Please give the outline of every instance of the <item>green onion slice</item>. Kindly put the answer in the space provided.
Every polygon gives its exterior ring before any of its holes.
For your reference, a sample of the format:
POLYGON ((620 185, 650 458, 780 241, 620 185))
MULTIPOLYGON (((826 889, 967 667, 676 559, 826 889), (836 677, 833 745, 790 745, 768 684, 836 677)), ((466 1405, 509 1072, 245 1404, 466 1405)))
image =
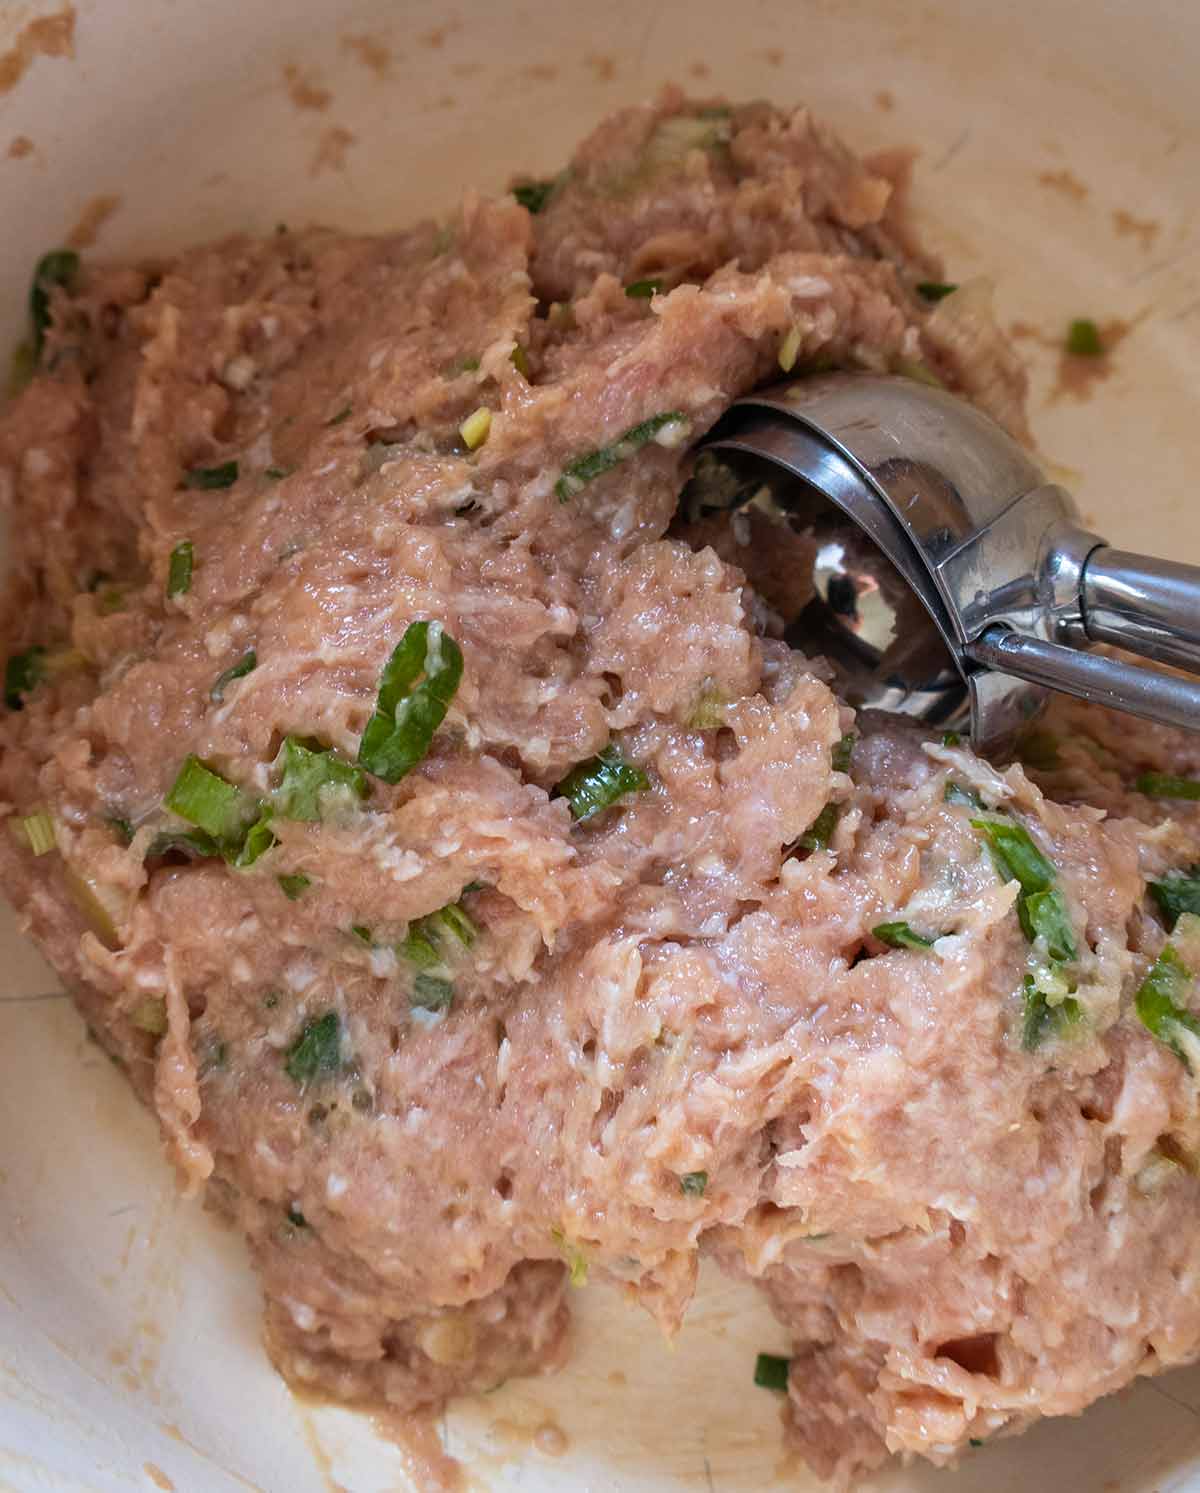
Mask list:
POLYGON ((1200 1040, 1200 1021, 1183 1003, 1192 986, 1195 977, 1174 947, 1168 943, 1164 948, 1144 980, 1135 997, 1136 1011, 1144 1026, 1191 1068, 1184 1033, 1200 1040))
POLYGON ((256 651, 250 650, 239 661, 218 675, 210 690, 210 699, 216 703, 222 703, 227 685, 246 676, 257 667, 256 651))
POLYGON ((410 1004, 415 1008, 431 1011, 448 1010, 453 1003, 454 987, 452 981, 444 977, 424 972, 416 974, 410 998, 410 1004))
POLYGON ((1056 869, 1037 848, 1028 832, 1021 826, 1010 821, 989 819, 971 819, 972 827, 984 834, 990 855, 998 873, 1004 881, 1017 881, 1025 895, 1048 891, 1056 880, 1056 869))
POLYGON ((191 586, 194 561, 194 549, 191 541, 183 541, 173 549, 170 556, 166 594, 169 599, 173 599, 188 592, 191 586))
POLYGON ((691 1197, 702 1197, 706 1190, 708 1182, 708 1172, 702 1170, 683 1174, 680 1178, 680 1187, 683 1195, 691 1197))
POLYGON ((330 1011, 307 1022, 286 1053, 285 1071, 299 1087, 304 1088, 319 1078, 335 1073, 341 1065, 341 1023, 337 1012, 330 1011))
POLYGON ((356 765, 347 761, 332 749, 321 748, 319 744, 288 736, 284 741, 275 765, 282 773, 280 782, 271 795, 273 809, 282 818, 304 821, 315 821, 322 818, 322 810, 332 794, 347 794, 360 799, 367 794, 367 784, 363 773, 356 765))
POLYGON ((902 920, 880 923, 871 929, 872 936, 890 947, 917 950, 927 950, 933 946, 934 940, 916 933, 908 922, 902 920))
POLYGON ((851 763, 852 753, 856 738, 855 734, 849 733, 842 736, 832 750, 832 766, 835 771, 847 773, 851 763))
POLYGON ((45 676, 44 660, 48 650, 38 644, 23 652, 10 656, 6 665, 4 681, 4 699, 7 709, 15 711, 23 708, 23 696, 29 694, 45 676))
POLYGON ((194 755, 188 755, 165 801, 167 807, 182 818, 204 831, 220 844, 241 843, 247 819, 254 809, 240 788, 224 779, 194 755))
POLYGON ((1097 358, 1103 356, 1105 349, 1096 323, 1089 319, 1075 319, 1070 322, 1066 338, 1066 348, 1069 354, 1076 356, 1097 358))
POLYGON ((187 488, 197 490, 216 490, 228 488, 238 480, 239 464, 235 459, 210 467, 192 468, 184 474, 184 484, 187 488))
POLYGON ((302 873, 291 873, 277 875, 277 881, 283 894, 291 901, 297 901, 311 885, 311 879, 302 873))
POLYGON ((1153 772, 1140 775, 1136 780, 1135 787, 1137 791, 1149 797, 1186 800, 1200 800, 1200 779, 1153 772))
POLYGON ((1160 910, 1169 932, 1173 930, 1179 917, 1184 914, 1200 915, 1200 863, 1181 871, 1168 873, 1162 881, 1148 883, 1148 890, 1160 910))
POLYGON ((756 1360, 754 1374, 754 1384, 760 1387, 779 1392, 787 1392, 790 1359, 771 1354, 758 1353, 756 1360))
POLYGON ((1058 1005, 1052 1005, 1043 991, 1039 989, 1032 975, 1026 974, 1023 979, 1023 1006, 1022 1045, 1025 1050, 1033 1052, 1048 1035, 1063 1035, 1082 1019, 1083 1012, 1077 1000, 1067 995, 1058 1005))
POLYGON ((57 287, 69 289, 78 271, 80 262, 78 253, 68 249, 59 249, 47 253, 37 262, 30 291, 29 306, 35 359, 40 356, 51 322, 50 307, 52 290, 57 287))
POLYGON ((1064 963, 1072 961, 1078 957, 1078 950, 1064 895, 1059 888, 1053 887, 1044 891, 1032 893, 1020 898, 1018 904, 1019 921, 1028 940, 1033 943, 1040 937, 1044 939, 1048 956, 1055 962, 1064 963))
POLYGON ((808 829, 801 835, 796 843, 801 848, 814 851, 828 848, 836 828, 840 815, 840 807, 832 802, 825 805, 808 829))
POLYGON ((512 188, 513 197, 532 214, 536 215, 543 210, 552 194, 556 184, 554 180, 545 180, 520 184, 512 188))
POLYGON ((610 743, 595 757, 577 765, 555 786, 554 795, 567 798, 574 819, 578 821, 588 820, 613 805, 626 794, 648 790, 650 786, 648 776, 638 767, 625 761, 610 743))
POLYGON ((438 621, 420 621, 409 625, 384 668, 379 685, 376 708, 362 736, 357 762, 372 775, 394 784, 406 775, 425 755, 459 685, 463 668, 463 652, 438 621))
POLYGON ((662 291, 663 283, 661 279, 649 278, 633 282, 625 287, 625 294, 628 298, 649 300, 662 291))
POLYGON ((691 424, 680 411, 670 411, 655 415, 629 429, 613 444, 585 454, 566 466, 555 484, 555 491, 560 501, 568 501, 593 480, 625 460, 652 440, 665 445, 678 444, 685 439, 691 424))
POLYGON ((922 298, 931 303, 936 303, 958 290, 958 284, 943 282, 922 281, 917 283, 916 288, 917 292, 922 298))

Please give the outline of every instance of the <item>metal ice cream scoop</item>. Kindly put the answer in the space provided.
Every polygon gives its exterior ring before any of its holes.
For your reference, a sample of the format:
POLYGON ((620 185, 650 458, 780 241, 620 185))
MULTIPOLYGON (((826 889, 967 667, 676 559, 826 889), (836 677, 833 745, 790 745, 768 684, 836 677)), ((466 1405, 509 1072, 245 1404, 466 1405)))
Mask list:
POLYGON ((812 539, 812 583, 798 588, 795 614, 783 618, 787 640, 832 662, 849 704, 909 714, 935 726, 967 730, 978 747, 998 746, 1037 714, 1052 689, 1169 724, 1200 729, 1200 682, 1086 650, 1101 642, 1200 674, 1200 568, 1119 551, 1082 527, 1070 494, 1047 481, 1025 450, 985 415, 946 392, 908 378, 864 374, 834 374, 780 384, 736 401, 704 440, 683 502, 691 517, 748 507, 812 539))

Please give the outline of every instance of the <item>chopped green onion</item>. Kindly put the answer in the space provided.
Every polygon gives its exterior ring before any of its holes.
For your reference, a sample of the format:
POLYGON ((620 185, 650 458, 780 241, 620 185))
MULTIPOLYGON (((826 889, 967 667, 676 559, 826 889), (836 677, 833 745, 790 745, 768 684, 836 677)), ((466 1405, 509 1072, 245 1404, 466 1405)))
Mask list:
POLYGON ((15 711, 23 708, 23 696, 31 692, 45 677, 44 661, 47 650, 39 645, 35 645, 21 653, 10 656, 6 664, 4 684, 4 702, 9 710, 15 711))
POLYGON ((243 869, 253 865, 259 857, 278 843, 271 827, 272 807, 264 804, 260 809, 258 818, 246 829, 244 837, 239 844, 232 844, 222 848, 225 856, 236 868, 243 869))
POLYGON ((760 1387, 779 1392, 787 1392, 790 1360, 780 1356, 760 1352, 756 1359, 754 1374, 754 1384, 760 1387))
POLYGON ((131 845, 135 832, 134 827, 130 821, 119 816, 108 816, 106 821, 126 846, 131 845))
POLYGON ((553 179, 520 184, 512 188, 513 197, 532 214, 536 215, 544 209, 557 184, 553 179))
POLYGON ((220 844, 240 843, 251 807, 241 789, 224 779, 194 755, 188 755, 165 801, 167 808, 204 831, 220 844))
POLYGON ((984 801, 977 792, 953 780, 947 780, 944 787, 943 798, 945 803, 968 807, 977 810, 985 809, 984 801))
POLYGON ((368 947, 372 946, 373 940, 371 929, 365 925, 356 924, 351 926, 350 930, 353 936, 359 941, 368 947))
POLYGON ((842 736, 832 750, 832 766, 834 770, 845 773, 849 771, 856 736, 851 732, 842 736))
POLYGON ((435 922, 438 927, 456 939, 465 947, 471 947, 478 935, 478 929, 470 917, 458 903, 447 905, 430 916, 430 921, 435 922))
POLYGON ((463 655, 457 644, 436 620, 411 623, 385 666, 380 681, 376 708, 363 733, 357 760, 368 772, 394 785, 424 757, 458 687, 463 669, 463 655))
POLYGON ((161 997, 151 997, 145 999, 130 1012, 130 1020, 135 1027, 154 1036, 161 1036, 165 1034, 168 1026, 165 999, 161 997))
POLYGON ((422 972, 415 977, 409 1003, 415 1008, 433 1011, 449 1009, 453 1001, 454 989, 452 981, 440 976, 422 972))
POLYGON ((216 490, 230 487, 238 480, 239 464, 235 459, 211 467, 191 469, 184 474, 184 484, 187 488, 197 490, 216 490))
POLYGON ((950 748, 956 748, 960 746, 962 742, 962 736, 958 731, 948 730, 943 733, 941 737, 941 745, 950 748))
POLYGON ((690 1197, 702 1197, 705 1193, 708 1181, 708 1172, 702 1170, 683 1174, 680 1178, 680 1187, 683 1194, 690 1197))
POLYGON ((555 786, 554 795, 567 798, 573 818, 578 821, 587 820, 611 806, 628 793, 644 791, 650 787, 649 779, 641 769, 625 761, 610 743, 595 757, 577 765, 555 786))
POLYGON ((270 466, 265 469, 263 474, 269 481, 277 481, 282 480, 293 474, 295 467, 270 466))
POLYGON ((1022 1030, 1022 1046, 1027 1051, 1034 1051, 1049 1034, 1061 1036, 1082 1019, 1083 1011, 1077 1000, 1069 996, 1057 1004, 1051 1004, 1046 995, 1037 985, 1032 975, 1025 974, 1022 989, 1024 1012, 1022 1030))
POLYGON ((1168 931, 1172 931, 1179 917, 1185 913, 1200 916, 1200 863, 1181 871, 1168 873, 1162 881, 1148 883, 1147 887, 1164 918, 1168 931))
POLYGON ((622 462, 652 440, 667 446, 679 445, 690 430, 690 423, 680 411, 670 411, 653 416, 628 430, 614 444, 587 453, 566 466, 555 484, 555 491, 560 501, 568 501, 593 480, 622 462))
POLYGON ((1191 1067, 1183 1033, 1200 1040, 1200 1021, 1183 1003, 1195 977, 1173 946, 1168 944, 1164 948, 1139 989, 1135 999, 1137 1014, 1145 1027, 1191 1067))
POLYGON ((1103 356, 1105 349, 1096 323, 1089 319, 1077 319, 1070 322, 1066 339, 1066 350, 1070 355, 1085 357, 1098 357, 1103 356))
POLYGON ((286 1053, 285 1071, 299 1087, 304 1088, 318 1078, 336 1072, 341 1064, 341 1021, 336 1011, 330 1011, 307 1022, 286 1053))
POLYGON ((1154 772, 1143 774, 1136 779, 1135 786, 1137 791, 1149 797, 1188 800, 1200 800, 1200 779, 1177 776, 1154 772))
POLYGON ((569 1282, 574 1287, 581 1288, 587 1284, 589 1269, 589 1264, 586 1252, 583 1248, 567 1238, 562 1228, 551 1228, 551 1236, 569 1270, 569 1282))
POLYGON ((210 699, 216 703, 222 703, 226 687, 234 681, 244 677, 254 670, 257 665, 256 651, 250 650, 238 662, 221 673, 214 682, 210 690, 210 699))
POLYGON ((39 811, 20 819, 22 830, 30 848, 35 857, 39 857, 56 849, 57 843, 54 819, 48 812, 39 811))
POLYGON ((1050 889, 1056 878, 1055 868, 1037 848, 1028 832, 1021 826, 1010 821, 987 819, 972 819, 971 826, 985 835, 989 852, 998 873, 1004 881, 1018 881, 1025 896, 1050 889))
POLYGON ((303 1213, 294 1201, 287 1207, 286 1214, 287 1222, 295 1228, 300 1229, 307 1229, 309 1225, 303 1213))
POLYGON ((1033 943, 1040 937, 1045 941, 1046 951, 1051 960, 1060 963, 1070 962, 1078 957, 1078 950, 1064 895, 1056 886, 1044 891, 1028 894, 1018 900, 1018 915, 1022 928, 1028 940, 1033 943))
POLYGON ((283 894, 291 901, 297 901, 311 884, 311 879, 302 873, 293 873, 277 875, 277 881, 283 894))
POLYGON ((840 814, 840 806, 831 802, 824 807, 810 826, 799 838, 796 843, 799 848, 815 851, 827 848, 831 842, 840 814))
POLYGON ((330 795, 344 794, 362 799, 367 793, 366 779, 358 766, 345 760, 333 750, 290 736, 285 739, 275 765, 281 772, 281 780, 270 796, 274 809, 281 818, 304 821, 319 821, 330 795))
POLYGON ((522 344, 518 342, 514 346, 510 354, 510 361, 518 373, 527 380, 529 379, 529 364, 526 350, 522 344))
POLYGON ((352 404, 347 404, 325 422, 327 427, 334 427, 342 423, 349 418, 352 412, 352 404))
POLYGON ((421 969, 427 970, 437 968, 443 963, 430 931, 425 925, 425 919, 420 919, 411 924, 404 940, 397 947, 397 951, 402 957, 421 969))
POLYGON ((147 858, 156 858, 174 851, 178 851, 202 857, 214 857, 222 854, 221 848, 213 838, 203 831, 168 831, 160 832, 151 843, 146 853, 147 858))
POLYGON ((661 279, 649 278, 636 281, 625 287, 625 295, 632 299, 649 299, 662 291, 663 283, 661 279))
POLYGON ((926 950, 933 946, 934 941, 915 932, 907 921, 899 920, 879 924, 871 929, 872 936, 890 947, 918 950, 926 950))
POLYGON ((490 432, 492 420, 492 411, 486 406, 480 406, 459 425, 460 436, 469 450, 475 450, 486 441, 490 432))
POLYGON ((37 262, 30 291, 29 306, 32 329, 33 352, 35 360, 39 358, 51 323, 50 307, 52 290, 57 287, 69 288, 79 268, 79 255, 70 249, 59 249, 47 253, 37 262))
POLYGON ((781 370, 785 373, 791 372, 796 363, 802 340, 801 330, 799 326, 793 325, 783 339, 778 352, 778 363, 781 370))
POLYGON ((188 592, 192 579, 194 559, 194 549, 191 541, 183 541, 173 549, 170 556, 166 594, 169 599, 173 599, 188 592))
POLYGON ((923 281, 925 282, 918 282, 915 288, 917 292, 922 298, 931 303, 935 303, 955 292, 958 288, 957 284, 942 282, 923 281))

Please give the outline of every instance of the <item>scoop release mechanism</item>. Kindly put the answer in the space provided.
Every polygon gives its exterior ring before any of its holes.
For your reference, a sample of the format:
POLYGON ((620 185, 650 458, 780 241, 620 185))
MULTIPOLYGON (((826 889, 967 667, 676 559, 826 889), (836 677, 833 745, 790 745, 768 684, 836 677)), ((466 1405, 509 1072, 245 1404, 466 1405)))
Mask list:
POLYGON ((1053 689, 1174 726, 1200 729, 1200 682, 1087 650, 1102 642, 1200 675, 1200 568, 1119 551, 1082 527, 1070 494, 1047 481, 1025 450, 988 417, 943 390, 903 377, 845 373, 781 383, 734 402, 703 441, 683 502, 691 517, 748 508, 813 540, 812 583, 797 587, 798 610, 783 619, 787 641, 830 660, 848 703, 911 715, 931 725, 968 732, 977 747, 999 746, 1030 722, 1053 689))

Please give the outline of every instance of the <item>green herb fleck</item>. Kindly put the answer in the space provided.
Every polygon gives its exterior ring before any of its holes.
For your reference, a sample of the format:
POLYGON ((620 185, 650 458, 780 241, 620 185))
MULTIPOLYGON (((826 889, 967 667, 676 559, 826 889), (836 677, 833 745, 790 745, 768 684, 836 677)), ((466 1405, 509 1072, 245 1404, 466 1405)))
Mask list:
POLYGON ((210 699, 216 703, 222 703, 226 687, 234 681, 246 676, 257 667, 256 651, 250 650, 239 661, 221 673, 214 682, 210 690, 210 699))
POLYGON ((265 469, 263 474, 269 481, 277 481, 282 480, 294 473, 295 467, 271 466, 265 469))
POLYGON ((1033 943, 1040 937, 1044 940, 1048 957, 1056 963, 1069 962, 1077 958, 1078 951, 1074 933, 1063 893, 1056 886, 1046 890, 1025 895, 1018 900, 1019 921, 1028 940, 1033 943))
POLYGON ((311 879, 302 873, 292 873, 290 874, 280 874, 277 878, 280 889, 288 900, 297 901, 311 885, 311 879))
POLYGON ((1056 869, 1037 848, 1028 832, 1021 826, 1010 821, 990 819, 972 819, 971 826, 984 834, 989 852, 998 873, 1005 882, 1018 881, 1025 896, 1049 890, 1056 880, 1056 869))
POLYGON ((702 1197, 706 1190, 708 1182, 708 1172, 702 1170, 683 1174, 680 1178, 680 1184, 681 1192, 686 1196, 697 1198, 702 1197))
POLYGON ((426 755, 433 737, 444 718, 462 677, 463 659, 461 649, 437 621, 420 621, 409 625, 385 667, 380 680, 376 708, 361 738, 357 762, 368 772, 390 783, 397 783, 426 755))
POLYGON ((554 795, 567 798, 573 819, 581 822, 589 819, 615 804, 623 795, 647 790, 650 786, 649 779, 639 767, 626 762, 610 743, 595 757, 577 765, 555 786, 554 795))
POLYGON ((15 711, 23 708, 23 697, 31 692, 45 678, 44 661, 47 651, 43 646, 36 645, 21 653, 10 656, 6 664, 4 684, 4 702, 9 710, 15 711))
POLYGON ((309 1229, 307 1219, 295 1202, 288 1205, 286 1212, 286 1218, 289 1224, 298 1229, 309 1229))
POLYGON ((1169 931, 1173 930, 1179 917, 1185 913, 1200 916, 1200 863, 1181 871, 1171 872, 1161 881, 1147 883, 1147 888, 1158 907, 1169 931))
POLYGON ((18 821, 28 845, 35 857, 40 857, 57 849, 57 837, 54 819, 47 811, 41 810, 23 817, 18 821))
POLYGON ((1149 797, 1168 799, 1193 800, 1200 800, 1200 779, 1177 776, 1154 772, 1139 775, 1135 783, 1136 790, 1149 797))
POLYGON ((187 593, 191 587, 194 561, 194 549, 191 541, 183 541, 173 549, 170 556, 166 592, 168 598, 173 599, 187 593))
POLYGON ((410 1004, 415 1008, 433 1011, 449 1009, 453 1001, 454 989, 452 981, 440 976, 422 972, 416 975, 410 997, 410 1004))
POLYGON ((756 1359, 754 1374, 754 1384, 760 1387, 779 1392, 787 1392, 790 1360, 780 1356, 760 1352, 756 1359))
POLYGON ((1103 356, 1105 349, 1096 323, 1089 319, 1075 319, 1070 322, 1066 338, 1066 351, 1073 356, 1096 358, 1103 356))
POLYGON ((1061 1036, 1082 1019, 1083 1011, 1077 1000, 1069 996, 1054 1005, 1037 985, 1033 976, 1027 973, 1023 978, 1022 992, 1024 1012, 1022 1028, 1022 1047, 1029 1052, 1035 1050, 1046 1037, 1052 1034, 1061 1036))
POLYGON ((649 278, 636 281, 625 287, 625 295, 632 299, 652 299, 654 295, 661 293, 663 286, 662 279, 649 278))
POLYGON ((336 1011, 330 1011, 306 1023, 286 1054, 285 1071, 299 1087, 303 1088, 321 1077, 335 1073, 341 1065, 341 1021, 336 1011))
POLYGON ((1183 1034, 1200 1039, 1200 1021, 1183 1003, 1195 977, 1174 947, 1168 943, 1164 948, 1138 990, 1135 1001, 1138 1017, 1146 1028, 1191 1067, 1183 1034))
POLYGON ((589 1264, 586 1252, 581 1246, 568 1239, 562 1228, 551 1228, 551 1236, 569 1270, 569 1282, 574 1287, 581 1288, 587 1284, 589 1269, 589 1264))
POLYGON ((212 837, 219 845, 240 844, 252 807, 240 788, 224 779, 194 755, 188 755, 165 801, 167 808, 212 837))
POLYGON ((856 739, 855 734, 849 733, 842 736, 832 751, 832 766, 835 771, 847 773, 850 767, 853 749, 856 739))
POLYGON ((984 801, 978 793, 954 780, 947 780, 944 787, 943 798, 946 803, 981 810, 985 808, 984 801))
POLYGON ((907 921, 899 920, 879 924, 871 929, 872 936, 890 947, 917 950, 926 950, 933 946, 934 941, 915 932, 907 921))
POLYGON ((513 197, 532 214, 538 214, 544 209, 553 193, 556 185, 554 180, 530 181, 511 188, 513 197))
POLYGON ((568 501, 593 480, 625 460, 652 440, 665 445, 676 445, 686 438, 691 424, 680 411, 670 411, 655 415, 629 429, 612 445, 591 451, 567 465, 555 484, 555 491, 560 501, 568 501))
POLYGON ((350 932, 356 939, 367 947, 371 947, 373 943, 373 936, 370 928, 365 925, 356 924, 351 926, 350 932))
POLYGON ((325 422, 327 427, 334 427, 342 423, 349 418, 352 412, 352 405, 347 404, 330 418, 325 422))
POLYGON ((230 487, 238 480, 239 464, 235 459, 210 467, 189 469, 184 476, 184 487, 195 490, 218 490, 230 487))
POLYGON ((128 820, 119 816, 110 816, 106 818, 106 823, 111 827, 126 846, 131 845, 135 832, 132 823, 128 820))
POLYGON ((278 991, 270 991, 264 997, 263 1004, 266 1009, 274 1009, 279 1005, 280 997, 278 991))
POLYGON ((518 342, 514 346, 510 354, 510 361, 519 374, 528 381, 530 373, 528 358, 526 350, 522 344, 518 342))
POLYGON ((46 336, 51 324, 51 295, 54 287, 69 289, 78 271, 80 263, 78 254, 68 248, 47 252, 37 263, 30 291, 29 304, 34 360, 40 359, 46 336))
POLYGON ((925 281, 917 283, 916 288, 917 292, 922 298, 931 303, 936 303, 958 290, 958 285, 953 283, 925 281))
POLYGON ((808 829, 799 838, 796 843, 799 848, 815 851, 828 848, 836 828, 840 815, 840 807, 832 802, 825 805, 808 829))
POLYGON ((943 733, 941 737, 941 745, 950 748, 958 748, 962 743, 962 736, 958 731, 948 730, 943 733))
POLYGON ((280 817, 299 821, 315 821, 320 819, 331 794, 346 794, 360 799, 366 796, 367 784, 363 773, 356 765, 345 760, 332 749, 321 748, 319 744, 288 736, 284 741, 274 766, 281 771, 281 780, 271 795, 272 805, 280 817))

